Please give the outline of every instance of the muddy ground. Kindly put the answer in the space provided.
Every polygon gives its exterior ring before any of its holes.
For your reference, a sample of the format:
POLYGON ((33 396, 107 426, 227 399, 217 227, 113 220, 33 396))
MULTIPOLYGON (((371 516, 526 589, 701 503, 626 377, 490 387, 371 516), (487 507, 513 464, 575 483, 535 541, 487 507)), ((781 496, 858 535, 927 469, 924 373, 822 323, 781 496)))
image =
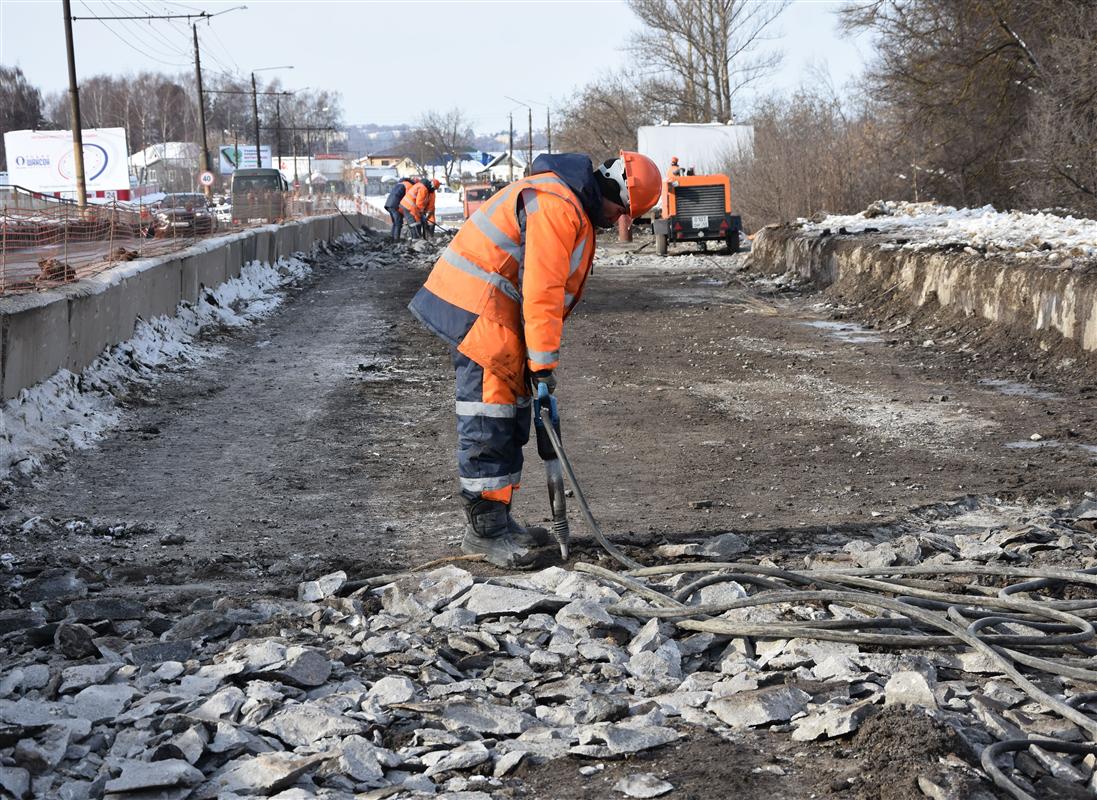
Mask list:
MULTIPOLYGON (((910 514, 969 496, 1069 502, 1093 487, 1097 439, 1094 382, 1019 355, 1008 362, 975 358, 960 336, 933 340, 916 323, 881 332, 860 330, 825 295, 751 276, 744 258, 686 253, 660 260, 640 243, 605 246, 582 304, 567 325, 558 393, 567 449, 605 531, 643 561, 655 545, 735 530, 750 539, 752 556, 801 565, 805 555, 859 538, 876 541, 891 535, 910 514)), ((327 258, 274 316, 246 330, 210 337, 216 358, 130 398, 124 424, 93 449, 72 454, 59 467, 3 494, 1 547, 28 576, 47 566, 79 565, 106 578, 116 593, 138 596, 167 611, 213 593, 295 592, 297 580, 341 568, 354 577, 388 572, 455 553, 461 530, 455 487, 452 387, 447 350, 413 320, 404 308, 429 268, 425 258, 394 268, 350 268, 338 258, 327 258), (59 534, 57 526, 21 528, 34 515, 52 521, 91 520, 88 532, 59 534), (160 544, 166 534, 179 534, 183 544, 160 544)), ((644 770, 668 775, 690 764, 688 776, 673 780, 686 797, 711 796, 715 786, 734 786, 737 798, 861 796, 845 777, 872 768, 875 749, 857 741, 807 746, 775 733, 747 733, 732 745, 699 730, 694 738, 640 758, 644 770)), ((534 796, 612 797, 612 779, 577 777, 553 762, 526 775, 534 796)), ((533 449, 516 509, 527 521, 545 519, 548 500, 533 449)), ((574 558, 597 556, 573 506, 574 558)), ((876 797, 920 797, 916 787, 898 780, 876 797)), ((930 764, 939 753, 908 742, 930 764)))

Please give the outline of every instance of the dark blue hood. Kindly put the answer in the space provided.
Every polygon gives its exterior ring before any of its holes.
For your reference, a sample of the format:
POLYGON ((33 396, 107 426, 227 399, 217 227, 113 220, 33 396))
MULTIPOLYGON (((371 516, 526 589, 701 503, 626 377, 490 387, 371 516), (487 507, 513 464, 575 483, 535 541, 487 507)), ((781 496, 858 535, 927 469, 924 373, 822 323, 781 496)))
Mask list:
POLYGON ((532 164, 532 174, 551 172, 561 178, 578 197, 588 217, 595 226, 605 227, 602 215, 602 195, 588 156, 584 154, 574 153, 540 154, 532 164))

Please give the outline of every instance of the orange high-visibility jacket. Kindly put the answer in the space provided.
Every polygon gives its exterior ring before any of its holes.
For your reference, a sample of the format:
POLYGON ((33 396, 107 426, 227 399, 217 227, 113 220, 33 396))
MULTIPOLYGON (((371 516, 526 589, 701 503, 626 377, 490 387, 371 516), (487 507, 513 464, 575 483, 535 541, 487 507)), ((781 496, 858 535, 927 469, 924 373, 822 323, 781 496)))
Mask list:
POLYGON ((666 218, 668 209, 668 185, 677 179, 681 175, 683 170, 680 166, 672 164, 668 167, 663 184, 661 188, 659 205, 662 210, 662 216, 666 218))
POLYGON ((425 205, 423 212, 424 218, 431 223, 435 223, 435 208, 437 189, 427 189, 425 195, 426 196, 425 205))
POLYGON ((401 202, 401 207, 408 211, 416 222, 422 221, 423 216, 423 212, 426 206, 426 200, 425 196, 428 192, 422 182, 418 182, 409 188, 401 202))
POLYGON ((568 182, 554 172, 542 172, 512 183, 483 204, 456 235, 409 306, 412 312, 424 325, 463 354, 506 381, 519 395, 526 395, 525 374, 558 367, 563 322, 579 300, 593 261, 595 239, 589 209, 600 208, 601 201, 588 158, 566 154, 540 158, 571 177, 568 182))

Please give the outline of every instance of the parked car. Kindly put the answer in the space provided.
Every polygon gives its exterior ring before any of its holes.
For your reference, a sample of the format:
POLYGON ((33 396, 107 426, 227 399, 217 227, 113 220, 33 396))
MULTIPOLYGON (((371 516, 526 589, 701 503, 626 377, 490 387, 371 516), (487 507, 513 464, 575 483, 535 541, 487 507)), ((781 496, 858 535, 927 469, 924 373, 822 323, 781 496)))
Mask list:
POLYGON ((213 233, 217 228, 217 218, 206 197, 200 193, 175 193, 166 195, 154 208, 152 226, 152 231, 155 236, 160 237, 179 235, 195 235, 213 233))
POLYGON ((231 224, 232 218, 232 204, 225 198, 218 198, 215 202, 212 208, 215 216, 219 223, 227 224, 231 224))

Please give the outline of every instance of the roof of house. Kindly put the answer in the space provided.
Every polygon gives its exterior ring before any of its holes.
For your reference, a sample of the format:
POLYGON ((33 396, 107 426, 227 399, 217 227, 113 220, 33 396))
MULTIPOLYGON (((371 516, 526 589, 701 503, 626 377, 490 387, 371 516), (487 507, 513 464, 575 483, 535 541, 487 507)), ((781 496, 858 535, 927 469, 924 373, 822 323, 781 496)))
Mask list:
MULTIPOLYGON (((497 166, 504 165, 508 165, 509 161, 507 157, 509 152, 505 151, 498 154, 488 162, 484 166, 480 171, 485 171, 497 166)), ((515 167, 523 168, 527 165, 526 154, 527 151, 521 151, 515 148, 512 160, 515 167)), ((548 151, 534 149, 533 154, 534 159, 548 151)))
POLYGON ((132 166, 142 166, 162 160, 177 161, 197 161, 199 153, 199 147, 196 143, 186 142, 165 142, 151 145, 130 155, 129 161, 132 166))

